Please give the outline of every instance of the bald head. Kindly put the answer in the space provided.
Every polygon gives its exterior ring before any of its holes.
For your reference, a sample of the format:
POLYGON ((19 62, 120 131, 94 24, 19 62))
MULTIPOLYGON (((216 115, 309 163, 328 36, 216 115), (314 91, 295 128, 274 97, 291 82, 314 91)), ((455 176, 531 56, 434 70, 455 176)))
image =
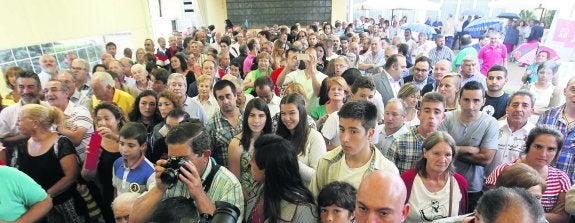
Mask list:
POLYGON ((101 56, 101 60, 102 64, 103 64, 107 67, 112 60, 114 60, 113 56, 111 54, 107 53, 103 53, 101 56))
POLYGON ((452 64, 450 61, 443 59, 436 63, 433 69, 433 76, 435 80, 441 80, 443 77, 444 76, 452 71, 452 64))
POLYGON ((363 180, 359 187, 356 200, 356 208, 355 212, 357 223, 372 222, 403 222, 406 218, 409 211, 409 205, 406 203, 407 193, 405 185, 403 181, 398 174, 387 171, 377 170, 367 175, 363 180), (387 213, 385 216, 378 213, 383 212, 387 213))

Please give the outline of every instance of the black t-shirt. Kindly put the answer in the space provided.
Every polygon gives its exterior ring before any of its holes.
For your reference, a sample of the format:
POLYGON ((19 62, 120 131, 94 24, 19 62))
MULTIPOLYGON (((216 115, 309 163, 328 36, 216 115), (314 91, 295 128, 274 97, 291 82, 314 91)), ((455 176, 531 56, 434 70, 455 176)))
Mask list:
MULTIPOLYGON (((27 149, 22 152, 22 156, 19 159, 19 169, 28 175, 46 190, 50 188, 60 180, 64 175, 64 173, 59 162, 59 160, 68 155, 76 154, 75 148, 69 138, 59 136, 57 148, 57 157, 54 145, 47 151, 43 154, 38 156, 32 156, 29 154, 27 149)), ((76 187, 71 185, 68 189, 53 199, 53 203, 56 205, 61 204, 71 198, 76 187)))
POLYGON ((509 99, 509 94, 505 93, 502 96, 498 97, 491 97, 487 95, 486 96, 486 100, 485 104, 481 109, 481 111, 488 114, 493 116, 496 120, 502 117, 506 114, 506 111, 505 111, 507 103, 509 99))

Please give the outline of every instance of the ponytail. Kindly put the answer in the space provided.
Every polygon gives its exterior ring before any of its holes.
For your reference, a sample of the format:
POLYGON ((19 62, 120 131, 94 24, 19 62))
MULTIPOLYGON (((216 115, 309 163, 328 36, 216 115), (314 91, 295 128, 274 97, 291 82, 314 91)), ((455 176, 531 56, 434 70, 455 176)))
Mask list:
POLYGON ((63 124, 65 118, 63 112, 58 108, 54 106, 50 106, 49 109, 48 122, 52 122, 49 124, 54 125, 58 125, 63 124))
POLYGON ((64 116, 63 112, 56 107, 50 106, 45 106, 37 104, 28 104, 22 107, 22 111, 20 115, 26 114, 30 118, 38 121, 42 127, 49 128, 53 125, 57 125, 62 124, 64 120, 64 116))

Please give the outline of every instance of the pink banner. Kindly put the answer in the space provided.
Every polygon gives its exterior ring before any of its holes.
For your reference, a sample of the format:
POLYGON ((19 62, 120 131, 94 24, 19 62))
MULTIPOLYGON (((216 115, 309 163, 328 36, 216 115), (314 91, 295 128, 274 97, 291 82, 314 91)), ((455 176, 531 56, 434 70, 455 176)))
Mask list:
POLYGON ((575 48, 575 20, 558 19, 554 34, 553 35, 553 41, 562 42, 566 45, 564 47, 575 48))

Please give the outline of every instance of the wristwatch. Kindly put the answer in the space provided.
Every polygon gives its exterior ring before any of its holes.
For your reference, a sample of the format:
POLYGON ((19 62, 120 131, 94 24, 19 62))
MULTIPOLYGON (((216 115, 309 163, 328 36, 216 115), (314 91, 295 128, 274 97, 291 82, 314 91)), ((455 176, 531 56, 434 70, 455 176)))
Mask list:
POLYGON ((199 216, 203 219, 208 221, 212 219, 213 215, 208 213, 200 213, 199 216))

